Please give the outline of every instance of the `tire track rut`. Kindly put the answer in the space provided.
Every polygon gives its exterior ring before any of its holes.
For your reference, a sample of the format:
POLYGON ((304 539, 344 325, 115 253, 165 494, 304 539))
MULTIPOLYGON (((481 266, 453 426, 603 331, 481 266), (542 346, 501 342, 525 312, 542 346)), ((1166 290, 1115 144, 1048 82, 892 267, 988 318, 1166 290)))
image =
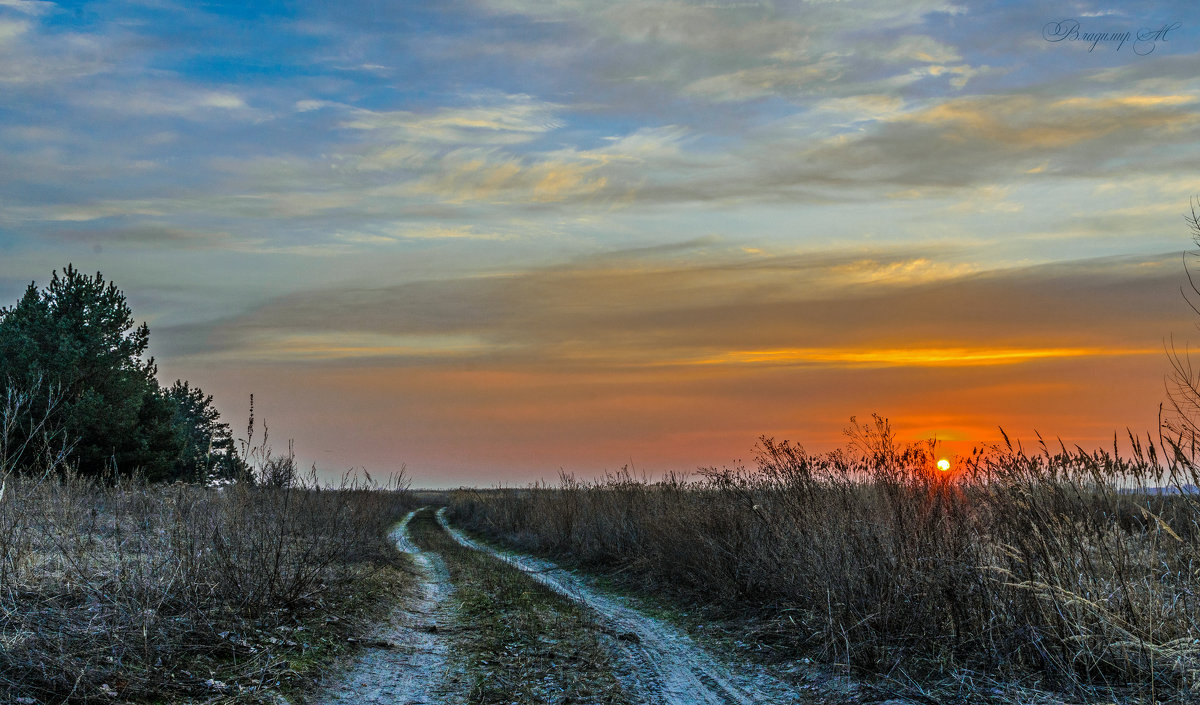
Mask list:
POLYGON ((634 699, 655 705, 791 705, 805 702, 792 687, 780 681, 753 664, 739 663, 734 670, 721 663, 680 629, 640 612, 620 596, 603 594, 586 584, 584 580, 548 561, 524 555, 499 551, 471 539, 450 525, 442 508, 435 514, 441 525, 460 545, 489 554, 518 568, 530 577, 594 611, 609 634, 615 636, 611 644, 628 668, 626 673, 617 674, 634 699))
POLYGON ((316 705, 428 705, 458 701, 450 677, 449 646, 445 635, 454 625, 454 607, 449 598, 453 592, 448 571, 440 556, 419 550, 408 534, 408 524, 418 510, 413 510, 390 532, 397 549, 410 555, 419 575, 421 590, 411 601, 396 607, 388 621, 378 629, 369 641, 369 645, 347 670, 332 678, 310 702, 316 705))

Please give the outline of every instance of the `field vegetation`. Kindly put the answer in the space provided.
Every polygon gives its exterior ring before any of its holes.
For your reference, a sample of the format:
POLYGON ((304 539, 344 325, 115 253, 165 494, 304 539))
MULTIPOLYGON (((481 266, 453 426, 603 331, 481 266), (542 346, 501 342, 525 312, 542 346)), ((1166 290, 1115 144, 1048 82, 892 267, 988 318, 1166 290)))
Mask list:
POLYGON ((846 449, 812 455, 796 444, 762 438, 755 468, 710 469, 693 479, 638 480, 625 471, 594 483, 563 477, 559 485, 517 490, 464 490, 455 494, 449 515, 459 524, 505 544, 586 567, 649 595, 668 595, 675 604, 696 605, 775 661, 814 660, 873 677, 891 690, 924 701, 1031 700, 1032 688, 1083 700, 1195 701, 1200 694, 1200 499, 1186 490, 1197 483, 1197 465, 1179 444, 1133 440, 1130 454, 1039 446, 1031 452, 1008 443, 958 459, 950 472, 940 472, 935 443, 899 444, 885 419, 877 418, 851 427, 846 449))
POLYGON ((48 481, 9 477, 0 506, 0 703, 112 701, 187 702, 271 702, 271 692, 302 686, 347 647, 347 640, 385 612, 409 580, 401 558, 385 538, 388 529, 412 504, 405 491, 379 491, 349 484, 339 489, 257 487, 242 483, 219 489, 182 484, 148 485, 134 478, 108 482, 67 474, 48 481))

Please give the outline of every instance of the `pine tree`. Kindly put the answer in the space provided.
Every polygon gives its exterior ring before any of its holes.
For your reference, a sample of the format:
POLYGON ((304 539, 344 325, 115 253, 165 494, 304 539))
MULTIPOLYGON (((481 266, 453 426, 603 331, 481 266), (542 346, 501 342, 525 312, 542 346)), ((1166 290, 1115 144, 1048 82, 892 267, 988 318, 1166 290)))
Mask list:
POLYGON ((174 478, 190 482, 207 484, 215 480, 236 478, 242 475, 242 466, 229 425, 220 421, 219 413, 213 405, 213 397, 183 380, 177 380, 167 392, 167 396, 174 405, 175 422, 182 435, 183 446, 174 468, 174 478))
MULTIPOLYGON (((166 479, 172 475, 183 443, 173 405, 157 384, 154 358, 146 356, 150 331, 145 323, 136 326, 124 294, 98 272, 93 278, 68 265, 61 275, 56 271, 45 291, 32 282, 16 305, 0 310, 0 392, 15 388, 26 392, 40 385, 54 388, 63 401, 53 413, 55 425, 76 441, 71 459, 81 473, 96 475, 111 470, 126 474, 138 469, 151 479, 166 479)), ((46 410, 37 406, 47 394, 34 394, 35 402, 26 410, 31 420, 46 410)))

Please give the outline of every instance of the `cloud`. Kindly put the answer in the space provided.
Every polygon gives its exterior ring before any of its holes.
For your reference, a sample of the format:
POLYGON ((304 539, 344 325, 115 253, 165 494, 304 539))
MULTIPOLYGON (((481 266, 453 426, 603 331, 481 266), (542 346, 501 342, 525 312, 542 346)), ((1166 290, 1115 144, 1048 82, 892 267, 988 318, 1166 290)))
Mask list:
POLYGON ((0 8, 6 8, 17 12, 23 14, 36 17, 48 14, 56 10, 57 6, 52 2, 44 0, 0 0, 0 8))
MULTIPOLYGON (((764 130, 744 146, 737 160, 744 177, 722 185, 698 180, 642 191, 640 195, 676 198, 689 191, 702 198, 767 198, 784 195, 815 198, 839 187, 841 199, 867 195, 876 187, 911 188, 934 186, 955 189, 1015 182, 1049 170, 1059 177, 1095 178, 1119 173, 1125 176, 1184 168, 1155 152, 1162 144, 1189 143, 1200 133, 1200 118, 1192 92, 1165 95, 1141 93, 1135 89, 1098 95, 1069 95, 1051 98, 1036 92, 940 99, 906 110, 883 108, 880 117, 863 130, 817 140, 789 134, 790 126, 783 124, 776 130, 764 130)), ((833 104, 833 108, 854 110, 854 103, 833 104)))
POLYGON ((684 87, 683 93, 723 101, 743 101, 766 96, 795 93, 821 82, 830 83, 842 77, 843 71, 839 57, 828 55, 817 62, 801 65, 787 65, 775 64, 755 67, 718 75, 709 76, 693 81, 684 87))
MULTIPOLYGON (((433 95, 425 88, 391 92, 386 99, 367 89, 378 77, 285 76, 258 83, 188 72, 185 52, 137 35, 136 22, 53 39, 103 48, 121 70, 102 62, 95 85, 71 87, 44 105, 72 118, 54 124, 70 138, 33 142, 13 132, 4 166, 50 203, 18 205, 27 220, 148 215, 181 230, 247 231, 236 241, 288 247, 373 248, 397 231, 420 229, 435 210, 463 225, 546 218, 529 230, 564 232, 554 221, 683 204, 735 209, 752 204, 809 204, 882 200, 890 194, 953 194, 968 200, 982 187, 1009 187, 1023 179, 1111 177, 1164 168, 1148 147, 1195 132, 1191 84, 1177 82, 1171 93, 1148 75, 1121 74, 1089 81, 1109 69, 1093 69, 1070 82, 1029 85, 976 95, 947 91, 947 81, 983 80, 984 67, 954 32, 935 32, 934 17, 960 11, 950 3, 808 3, 792 6, 647 1, 616 3, 499 3, 461 35, 446 31, 437 12, 412 72, 426 71, 429 56, 443 57, 453 88, 433 95), (497 70, 544 68, 518 90, 475 72, 455 51, 491 41, 513 50, 493 57, 497 70), (105 143, 85 137, 94 128, 113 134, 105 143), (186 187, 171 189, 167 174, 185 175, 186 187), (567 48, 562 37, 591 40, 567 48)), ((339 65, 399 65, 367 35, 339 65)), ((25 12, 17 43, 41 59, 52 42, 25 12)), ((344 37, 347 28, 335 23, 311 42, 344 37)), ((31 131, 46 120, 41 108, 21 115, 31 131)), ((323 46, 285 57, 289 62, 331 49, 323 46)), ((188 22, 216 21, 199 12, 188 22)), ((1167 165, 1182 170, 1183 154, 1167 165)))
POLYGON ((686 361, 682 364, 709 365, 753 365, 831 367, 968 367, 984 365, 1008 365, 1037 360, 1054 359, 1073 359, 1137 355, 1157 355, 1163 352, 1158 348, 1116 348, 1109 346, 1099 346, 1091 348, 1049 348, 1036 346, 1023 348, 969 347, 926 348, 916 347, 892 349, 867 348, 863 349, 795 348, 755 350, 731 350, 714 357, 686 361))
POLYGON ((493 104, 459 108, 443 108, 424 115, 407 110, 393 111, 352 110, 350 118, 340 124, 345 129, 384 132, 392 139, 406 141, 463 144, 513 144, 527 141, 540 134, 562 127, 563 123, 555 115, 562 107, 556 104, 538 101, 524 95, 510 95, 498 100, 493 104))
POLYGON ((1161 354, 1161 339, 1181 324, 1184 306, 1178 300, 1178 256, 1109 258, 988 271, 939 261, 935 256, 898 252, 865 258, 859 254, 832 252, 795 256, 752 256, 704 241, 675 248, 583 259, 570 264, 509 274, 414 282, 393 286, 303 292, 280 298, 240 317, 170 332, 174 354, 235 356, 254 351, 269 339, 307 341, 301 360, 372 359, 378 364, 454 367, 466 360, 508 368, 609 370, 717 364, 750 368, 777 365, 918 367, 937 364, 1012 365, 1038 360, 1161 354), (442 360, 412 340, 455 341, 455 357, 442 360), (377 341, 377 345, 354 344, 352 354, 333 344, 322 353, 316 341, 377 341))
POLYGON ((68 242, 105 246, 114 245, 132 249, 143 248, 174 248, 192 250, 214 249, 226 247, 233 241, 227 232, 209 232, 184 229, 165 224, 142 222, 119 226, 68 229, 64 228, 44 231, 45 236, 68 242))
POLYGON ((232 116, 240 116, 246 119, 261 119, 264 114, 251 108, 242 96, 227 90, 210 90, 177 83, 166 83, 116 91, 94 90, 80 97, 78 102, 88 108, 125 115, 148 116, 169 116, 192 120, 204 120, 218 114, 225 118, 232 116))
POLYGON ((1092 178, 1120 166, 1124 173, 1163 168, 1161 161, 1142 149, 1197 132, 1196 99, 1190 91, 1159 95, 1135 89, 1049 97, 1036 91, 928 100, 914 106, 893 95, 879 94, 830 99, 815 105, 820 112, 843 116, 842 125, 865 125, 854 132, 821 137, 795 131, 799 117, 760 129, 743 140, 712 151, 699 136, 680 126, 644 127, 592 149, 512 150, 531 135, 558 128, 528 104, 516 110, 464 109, 426 117, 392 116, 371 123, 373 131, 409 131, 404 139, 362 150, 345 163, 363 172, 394 172, 399 179, 378 191, 380 195, 434 196, 448 204, 479 202, 522 207, 558 204, 574 206, 643 205, 677 202, 739 202, 787 199, 815 202, 866 198, 928 187, 955 189, 1016 182, 1046 172, 1092 178), (429 140, 415 138, 417 133, 432 135, 429 140))
POLYGON ((1047 101, 1029 94, 994 97, 973 97, 950 100, 905 118, 906 123, 938 127, 941 139, 959 143, 976 142, 1000 144, 1023 151, 1040 151, 1067 147, 1124 132, 1141 139, 1153 138, 1165 133, 1182 131, 1200 124, 1200 115, 1184 106, 1195 105, 1200 98, 1194 95, 1144 95, 1127 93, 1104 96, 1077 96, 1047 101))
POLYGON ((15 209, 10 213, 18 220, 30 221, 35 220, 57 222, 84 222, 122 216, 136 216, 140 215, 161 216, 166 213, 148 201, 128 200, 85 204, 74 204, 36 208, 27 207, 15 209))
POLYGON ((404 240, 455 240, 478 241, 486 240, 495 241, 512 239, 517 235, 502 232, 494 228, 490 231, 483 231, 471 225, 434 225, 424 226, 392 227, 378 233, 353 232, 349 233, 339 233, 335 236, 338 240, 358 244, 381 245, 393 245, 404 240))
MULTIPOLYGON (((868 85, 886 86, 888 77, 907 76, 910 82, 917 78, 907 70, 914 64, 926 66, 925 77, 944 76, 960 86, 982 69, 961 60, 961 52, 944 37, 934 38, 925 32, 930 17, 962 12, 961 8, 945 2, 890 3, 693 3, 670 0, 628 0, 610 3, 536 3, 496 0, 483 6, 540 23, 554 23, 562 40, 544 40, 517 50, 504 41, 496 41, 491 53, 526 56, 539 49, 554 66, 563 67, 574 83, 586 85, 588 94, 637 112, 650 112, 674 96, 726 105, 778 97, 802 105, 815 98, 862 93, 868 85)), ((697 115, 693 121, 738 119, 732 111, 713 118, 697 115)))
POLYGON ((932 64, 911 68, 904 74, 895 77, 889 82, 899 85, 913 83, 928 77, 948 77, 948 84, 957 89, 963 89, 971 79, 989 72, 990 68, 986 66, 980 67, 974 67, 966 64, 954 65, 940 65, 932 64))
POLYGON ((22 21, 0 20, 0 47, 26 33, 30 27, 30 23, 26 21, 22 21))
POLYGON ((123 52, 111 46, 106 39, 84 34, 63 33, 51 36, 43 35, 31 20, 0 20, 0 63, 5 67, 0 73, 0 85, 4 85, 10 90, 30 89, 51 85, 60 85, 109 71, 123 52))
POLYGON ((893 61, 915 61, 932 64, 945 64, 962 61, 962 57, 956 48, 925 35, 906 35, 898 38, 893 46, 887 49, 883 54, 884 58, 893 61))
POLYGON ((830 99, 821 102, 814 106, 815 110, 843 116, 850 122, 869 121, 882 121, 896 118, 903 114, 905 107, 905 101, 900 97, 893 95, 876 93, 830 99))
POLYGON ((419 193, 429 193, 451 203, 463 203, 469 201, 481 201, 495 203, 545 203, 580 199, 602 191, 608 182, 605 177, 591 175, 598 165, 558 160, 525 161, 513 158, 491 159, 469 152, 449 154, 443 161, 439 170, 416 185, 415 190, 419 193))

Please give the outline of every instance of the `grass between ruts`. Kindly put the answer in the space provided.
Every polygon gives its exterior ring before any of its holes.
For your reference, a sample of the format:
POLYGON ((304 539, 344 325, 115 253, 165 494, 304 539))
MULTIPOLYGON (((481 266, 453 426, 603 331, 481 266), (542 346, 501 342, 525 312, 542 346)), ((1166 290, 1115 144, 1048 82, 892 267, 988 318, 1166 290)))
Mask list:
POLYGON ((630 702, 613 673, 611 659, 599 639, 599 628, 587 611, 540 584, 517 569, 483 553, 460 546, 437 523, 432 509, 418 512, 409 525, 417 546, 442 555, 454 583, 460 623, 458 651, 470 680, 468 703, 483 705, 519 703, 578 703, 613 704, 630 702))

